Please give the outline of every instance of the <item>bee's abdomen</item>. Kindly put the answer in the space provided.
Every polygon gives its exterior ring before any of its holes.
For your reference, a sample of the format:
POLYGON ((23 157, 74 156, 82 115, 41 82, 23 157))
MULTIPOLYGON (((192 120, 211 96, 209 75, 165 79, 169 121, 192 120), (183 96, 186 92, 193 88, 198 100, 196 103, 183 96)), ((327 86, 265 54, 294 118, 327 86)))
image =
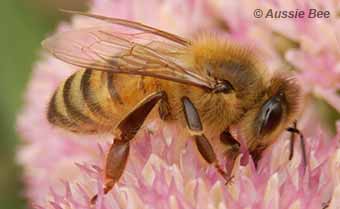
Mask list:
POLYGON ((74 132, 89 133, 106 132, 112 130, 116 122, 120 112, 124 110, 123 106, 124 104, 120 95, 115 87, 114 75, 115 74, 88 69, 76 72, 71 76, 62 84, 61 84, 52 97, 48 108, 48 112, 47 116, 50 123, 74 132))

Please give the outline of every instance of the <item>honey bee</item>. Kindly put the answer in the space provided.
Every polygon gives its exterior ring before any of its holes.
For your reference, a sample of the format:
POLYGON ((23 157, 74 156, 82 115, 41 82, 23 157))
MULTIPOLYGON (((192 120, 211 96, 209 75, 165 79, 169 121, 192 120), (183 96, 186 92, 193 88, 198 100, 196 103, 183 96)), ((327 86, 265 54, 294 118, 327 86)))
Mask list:
POLYGON ((43 41, 43 47, 50 51, 57 59, 84 69, 78 71, 66 79, 54 93, 49 103, 47 117, 49 122, 62 128, 79 133, 99 133, 108 132, 113 133, 116 137, 107 154, 104 174, 105 178, 104 193, 109 192, 122 175, 128 158, 130 143, 151 111, 157 106, 160 118, 167 122, 175 121, 183 124, 195 140, 199 152, 206 162, 216 167, 217 171, 229 182, 232 177, 221 166, 207 136, 218 135, 223 143, 232 148, 232 152, 239 153, 240 144, 229 131, 230 126, 235 125, 239 127, 251 155, 256 163, 259 160, 264 149, 273 144, 279 135, 285 130, 302 135, 295 126, 287 129, 295 121, 300 109, 300 88, 291 76, 281 73, 269 73, 265 66, 251 50, 213 35, 203 35, 191 40, 139 23, 131 21, 78 12, 69 12, 101 20, 105 25, 69 31, 54 35, 43 41), (113 29, 112 25, 118 25, 130 30, 124 32, 113 29))

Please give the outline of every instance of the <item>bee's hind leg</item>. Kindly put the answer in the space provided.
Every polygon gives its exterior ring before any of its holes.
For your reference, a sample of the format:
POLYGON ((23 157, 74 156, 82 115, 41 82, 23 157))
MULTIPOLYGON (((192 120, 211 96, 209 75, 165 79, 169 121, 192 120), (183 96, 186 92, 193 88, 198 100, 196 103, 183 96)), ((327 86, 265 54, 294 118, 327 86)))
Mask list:
MULTIPOLYGON (((107 155, 106 159, 106 163, 104 173, 105 177, 104 188, 104 194, 108 193, 113 187, 115 183, 119 180, 123 173, 126 165, 129 153, 129 143, 134 137, 142 125, 148 115, 156 104, 160 101, 166 97, 166 92, 160 91, 149 95, 139 103, 118 123, 117 129, 119 133, 119 137, 115 138, 114 142, 111 146, 107 155)), ((97 194, 91 199, 91 203, 94 204, 97 198, 97 194)))
POLYGON ((200 153, 205 160, 208 163, 213 165, 226 181, 226 184, 230 183, 233 177, 228 175, 222 168, 218 160, 215 152, 214 151, 212 146, 204 134, 203 127, 197 110, 193 104, 188 97, 183 97, 181 98, 186 122, 190 132, 195 138, 196 145, 200 153))

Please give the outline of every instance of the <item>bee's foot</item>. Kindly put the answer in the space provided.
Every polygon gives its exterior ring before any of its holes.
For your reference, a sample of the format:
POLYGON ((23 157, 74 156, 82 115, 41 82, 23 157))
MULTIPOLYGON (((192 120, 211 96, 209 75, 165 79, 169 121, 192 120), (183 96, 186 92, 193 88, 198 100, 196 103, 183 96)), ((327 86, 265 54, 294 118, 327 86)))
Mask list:
POLYGON ((95 205, 98 197, 97 193, 96 195, 95 195, 90 199, 90 203, 91 205, 95 205))
MULTIPOLYGON (((114 185, 114 181, 113 181, 110 179, 109 178, 105 184, 104 190, 104 194, 106 194, 112 189, 114 185)), ((90 200, 91 205, 92 205, 96 204, 97 198, 98 200, 98 194, 94 195, 90 200)))

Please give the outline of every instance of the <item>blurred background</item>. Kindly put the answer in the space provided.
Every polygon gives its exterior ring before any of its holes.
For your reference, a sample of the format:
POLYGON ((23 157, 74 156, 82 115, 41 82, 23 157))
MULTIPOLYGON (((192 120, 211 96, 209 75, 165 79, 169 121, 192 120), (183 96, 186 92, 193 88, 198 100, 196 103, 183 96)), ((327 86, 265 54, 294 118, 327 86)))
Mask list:
MULTIPOLYGON (((22 105, 23 97, 25 88, 30 77, 32 66, 38 58, 39 52, 41 50, 40 43, 47 35, 53 31, 59 21, 66 20, 67 17, 59 12, 57 8, 62 8, 76 10, 85 10, 88 2, 84 0, 1 0, 0 15, 0 48, 1 46, 0 55, 0 87, 2 94, 0 105, 0 131, 1 135, 0 144, 0 209, 20 209, 27 208, 25 199, 23 193, 23 186, 21 180, 21 168, 15 164, 15 153, 16 147, 19 143, 19 139, 15 132, 15 122, 16 116, 22 105)), ((336 112, 322 101, 316 102, 321 108, 325 122, 332 125, 328 126, 334 131, 334 121, 340 118, 336 112)))
POLYGON ((0 131, 1 135, 0 144, 0 209, 20 209, 27 208, 23 192, 23 186, 21 180, 21 169, 15 163, 15 149, 19 142, 19 139, 15 132, 15 123, 16 115, 22 105, 23 97, 25 88, 30 77, 32 66, 37 59, 40 49, 40 43, 47 35, 53 31, 59 21, 66 18, 58 10, 58 8, 64 8, 78 10, 82 10, 86 9, 87 2, 84 0, 74 0, 70 1, 64 0, 1 0, 0 7, 0 48, 0 88, 3 94, 0 104, 0 131))

